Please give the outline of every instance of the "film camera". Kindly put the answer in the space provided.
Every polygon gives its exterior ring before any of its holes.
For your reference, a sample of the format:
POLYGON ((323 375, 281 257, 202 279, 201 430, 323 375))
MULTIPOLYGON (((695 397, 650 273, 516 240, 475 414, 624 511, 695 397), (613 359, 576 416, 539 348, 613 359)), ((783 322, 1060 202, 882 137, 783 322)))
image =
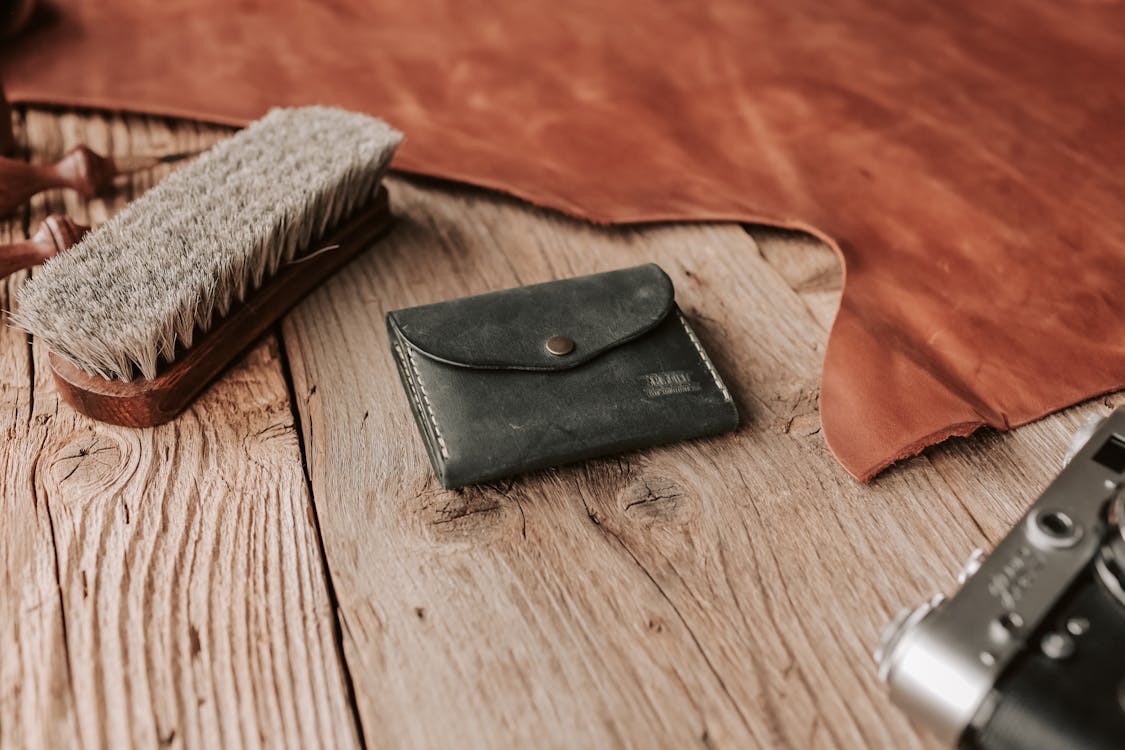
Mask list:
POLYGON ((1098 422, 1089 424, 1075 435, 1066 467, 987 558, 974 551, 959 576, 960 589, 948 599, 939 595, 915 609, 902 611, 885 630, 875 657, 893 702, 947 745, 984 750, 1120 750, 1125 747, 1125 408, 1098 422))

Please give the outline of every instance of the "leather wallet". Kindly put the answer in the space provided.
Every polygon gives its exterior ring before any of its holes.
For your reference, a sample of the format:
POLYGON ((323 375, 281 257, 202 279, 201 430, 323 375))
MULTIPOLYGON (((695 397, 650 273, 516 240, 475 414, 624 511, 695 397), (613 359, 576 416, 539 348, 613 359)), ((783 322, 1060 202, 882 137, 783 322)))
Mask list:
POLYGON ((436 474, 445 487, 452 488, 611 453, 734 430, 739 418, 730 393, 675 301, 672 281, 656 264, 649 265, 518 288, 390 312, 386 317, 391 346, 408 399, 436 474))

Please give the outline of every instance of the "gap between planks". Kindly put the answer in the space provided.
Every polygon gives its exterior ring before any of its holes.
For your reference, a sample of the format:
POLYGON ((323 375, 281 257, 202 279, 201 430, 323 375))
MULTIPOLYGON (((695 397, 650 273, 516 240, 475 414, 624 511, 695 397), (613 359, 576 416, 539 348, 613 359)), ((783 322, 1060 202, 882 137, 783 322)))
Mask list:
MULTIPOLYGON (((352 674, 344 652, 343 633, 338 600, 324 547, 322 531, 316 509, 316 505, 308 462, 305 438, 302 428, 296 430, 302 470, 307 490, 310 521, 314 528, 332 617, 333 635, 337 656, 341 669, 356 735, 361 750, 366 750, 367 744, 361 721, 352 674)), ((296 403, 296 397, 291 368, 278 324, 271 333, 278 346, 280 369, 285 381, 290 409, 294 425, 300 425, 300 415, 296 403)))

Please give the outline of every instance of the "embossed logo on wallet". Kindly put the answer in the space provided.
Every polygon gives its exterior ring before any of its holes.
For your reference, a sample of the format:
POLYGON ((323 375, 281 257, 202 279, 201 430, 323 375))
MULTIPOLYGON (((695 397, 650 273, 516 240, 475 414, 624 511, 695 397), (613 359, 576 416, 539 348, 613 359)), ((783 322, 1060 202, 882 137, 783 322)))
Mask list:
POLYGON ((645 374, 640 376, 646 395, 651 398, 701 391, 701 385, 694 380, 691 372, 682 370, 660 372, 645 374))

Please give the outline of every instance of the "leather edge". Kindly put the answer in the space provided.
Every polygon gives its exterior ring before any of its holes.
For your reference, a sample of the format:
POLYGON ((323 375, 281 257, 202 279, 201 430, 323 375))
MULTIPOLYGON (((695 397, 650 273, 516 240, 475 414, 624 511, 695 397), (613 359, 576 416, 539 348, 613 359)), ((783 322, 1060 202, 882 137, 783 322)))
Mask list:
POLYGON ((404 351, 404 339, 400 334, 390 314, 385 317, 391 352, 397 368, 402 386, 428 457, 436 476, 443 487, 451 488, 447 476, 448 450, 444 446, 436 427, 430 420, 435 419, 422 401, 421 384, 415 380, 414 369, 408 365, 409 351, 404 351))

